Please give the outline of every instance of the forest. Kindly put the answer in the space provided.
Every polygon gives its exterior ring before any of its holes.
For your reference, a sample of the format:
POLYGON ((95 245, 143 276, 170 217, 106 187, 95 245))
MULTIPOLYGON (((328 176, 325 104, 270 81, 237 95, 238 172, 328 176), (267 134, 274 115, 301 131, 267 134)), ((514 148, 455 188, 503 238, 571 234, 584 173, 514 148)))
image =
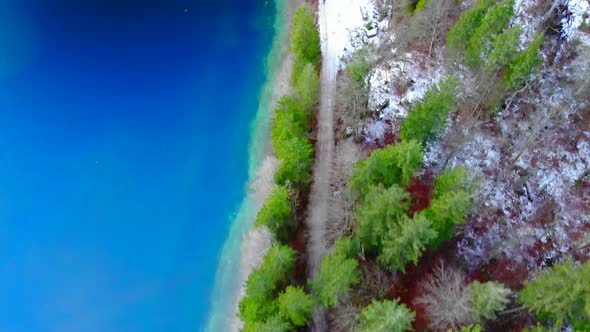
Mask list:
POLYGON ((474 0, 368 0, 370 27, 379 26, 379 36, 372 39, 363 33, 351 34, 356 40, 345 50, 337 80, 335 132, 335 155, 329 180, 332 189, 325 240, 329 247, 315 275, 306 272, 306 208, 309 199, 320 92, 322 58, 315 2, 301 6, 294 15, 290 40, 293 63, 290 94, 281 98, 275 110, 270 137, 280 165, 274 175, 275 185, 257 216, 255 227, 266 227, 275 241, 259 266, 249 275, 238 313, 245 331, 311 331, 317 319, 327 319, 329 331, 590 331, 590 127, 590 10, 575 11, 581 0, 474 0))

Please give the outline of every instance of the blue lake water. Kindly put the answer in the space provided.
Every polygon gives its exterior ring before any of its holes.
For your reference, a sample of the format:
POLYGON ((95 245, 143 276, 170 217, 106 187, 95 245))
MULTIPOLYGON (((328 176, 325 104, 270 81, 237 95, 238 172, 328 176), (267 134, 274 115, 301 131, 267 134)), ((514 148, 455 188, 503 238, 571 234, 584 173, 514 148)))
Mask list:
POLYGON ((15 332, 57 331, 72 332, 197 331, 205 325, 219 255, 229 230, 230 220, 242 201, 248 176, 248 139, 259 102, 259 91, 265 78, 263 65, 273 37, 274 4, 260 0, 227 0, 223 1, 171 0, 0 0, 0 295, 0 331, 15 332))

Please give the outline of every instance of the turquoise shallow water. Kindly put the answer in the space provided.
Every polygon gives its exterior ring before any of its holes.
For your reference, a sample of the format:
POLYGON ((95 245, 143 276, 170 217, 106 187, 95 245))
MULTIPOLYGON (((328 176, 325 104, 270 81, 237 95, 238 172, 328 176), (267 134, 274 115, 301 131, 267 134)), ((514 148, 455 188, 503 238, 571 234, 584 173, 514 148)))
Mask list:
MULTIPOLYGON (((256 216, 256 205, 247 191, 236 213, 233 217, 230 229, 221 254, 217 271, 210 312, 207 325, 205 330, 211 332, 228 330, 234 313, 236 297, 239 291, 241 250, 243 237, 251 228, 256 216)), ((265 69, 266 81, 259 94, 259 103, 256 115, 252 125, 249 143, 248 183, 254 181, 267 149, 272 98, 274 93, 274 88, 278 79, 278 73, 288 46, 288 35, 287 26, 284 21, 287 8, 287 0, 275 0, 273 4, 276 8, 274 22, 274 37, 270 51, 267 56, 265 69)))
POLYGON ((274 36, 275 3, 251 0, 200 1, 196 0, 0 0, 0 205, 0 331, 21 332, 51 331, 72 332, 196 331, 205 326, 219 258, 233 219, 242 203, 251 168, 260 153, 255 147, 250 153, 248 142, 260 103, 260 89, 266 79, 265 62, 274 36))

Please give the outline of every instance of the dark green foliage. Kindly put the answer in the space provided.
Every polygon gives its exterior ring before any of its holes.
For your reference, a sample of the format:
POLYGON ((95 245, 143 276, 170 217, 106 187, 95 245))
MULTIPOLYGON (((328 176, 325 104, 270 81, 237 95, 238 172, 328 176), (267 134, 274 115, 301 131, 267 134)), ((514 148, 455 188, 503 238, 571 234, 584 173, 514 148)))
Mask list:
POLYGON ((300 327, 308 324, 313 310, 313 301, 310 295, 306 293, 302 288, 298 287, 288 286, 285 291, 278 296, 278 304, 280 315, 292 323, 292 325, 300 327))
POLYGON ((366 87, 366 82, 365 82, 371 68, 367 58, 368 52, 366 48, 364 48, 357 51, 352 57, 350 63, 348 63, 346 69, 346 73, 350 79, 357 83, 361 87, 366 87))
POLYGON ((318 102, 319 94, 319 77, 314 67, 311 63, 307 63, 300 71, 294 74, 294 83, 293 87, 296 95, 298 98, 300 107, 306 114, 310 114, 310 111, 314 105, 318 102))
POLYGON ((476 189, 477 183, 472 180, 473 177, 465 167, 447 168, 435 179, 434 196, 429 208, 419 212, 432 222, 432 227, 438 234, 438 238, 431 243, 433 247, 437 247, 452 237, 454 233, 454 226, 465 223, 465 216, 473 204, 472 195, 476 189))
POLYGON ((487 73, 491 75, 504 66, 518 53, 518 48, 520 40, 521 30, 520 26, 516 26, 503 32, 495 38, 491 47, 491 51, 485 63, 486 68, 485 69, 487 73))
POLYGON ((446 125, 447 116, 451 111, 455 103, 455 91, 457 84, 455 79, 448 79, 431 88, 425 95, 422 101, 415 106, 409 113, 400 130, 401 136, 404 141, 415 140, 423 145, 437 138, 439 134, 443 131, 446 125))
POLYGON ((585 331, 590 329, 590 262, 576 265, 570 259, 564 263, 555 265, 545 273, 537 276, 535 280, 528 283, 524 289, 519 293, 519 301, 532 313, 536 315, 543 320, 551 320, 558 328, 567 323, 574 325, 574 331, 585 331))
POLYGON ((318 32, 315 25, 314 18, 308 5, 300 6, 295 13, 293 20, 293 26, 291 34, 291 49, 297 58, 303 59, 305 62, 314 63, 318 61, 321 52, 320 47, 320 40, 318 32))
POLYGON ((275 116, 272 121, 271 138, 274 146, 276 150, 280 149, 288 141, 294 138, 301 138, 306 137, 306 133, 309 126, 310 113, 304 110, 298 102, 292 96, 287 96, 281 98, 275 111, 275 116))
POLYGON ((488 8, 494 4, 495 0, 479 0, 476 5, 476 6, 466 11, 459 19, 457 23, 449 32, 447 40, 447 47, 458 49, 465 49, 469 42, 473 33, 480 24, 488 8))
POLYGON ((292 208, 289 198, 289 193, 287 187, 275 185, 272 191, 261 209, 258 213, 255 223, 256 228, 263 225, 268 227, 270 231, 278 237, 284 237, 290 229, 290 220, 292 208))
POLYGON ((440 198, 448 193, 460 191, 462 190, 471 193, 475 190, 475 183, 469 179, 474 176, 470 174, 468 169, 464 167, 455 167, 453 168, 447 168, 436 177, 434 188, 434 198, 440 198))
POLYGON ((343 238, 335 243, 334 250, 323 258, 316 276, 310 283, 316 298, 317 303, 323 307, 333 307, 342 299, 348 297, 352 286, 360 282, 360 273, 358 269, 358 263, 355 256, 349 256, 358 250, 350 238, 343 238))
POLYGON ((496 37, 503 31, 514 13, 514 0, 504 0, 491 8, 481 20, 479 26, 474 30, 466 47, 465 62, 472 67, 478 67, 481 63, 482 59, 486 59, 491 52, 492 44, 496 37))
POLYGON ((542 63, 542 59, 540 55, 540 48, 543 43, 543 35, 537 35, 533 42, 529 45, 527 49, 517 55, 508 63, 506 72, 502 82, 506 89, 511 90, 515 89, 525 82, 533 73, 536 68, 542 63))
POLYGON ((272 247, 264 258, 260 267, 256 269, 250 274, 246 283, 246 288, 245 295, 239 305, 239 316, 249 328, 258 322, 262 322, 278 312, 278 305, 274 300, 279 290, 287 284, 293 272, 295 261, 295 251, 287 246, 280 245, 276 245, 272 247))
POLYGON ((405 216, 402 218, 398 225, 389 228, 382 241, 382 248, 381 253, 378 258, 379 262, 394 272, 399 271, 405 272, 405 266, 409 263, 416 265, 423 252, 430 242, 437 237, 437 233, 431 227, 431 222, 422 215, 418 215, 411 219, 405 216))
POLYGON ((472 205, 472 200, 466 192, 462 190, 455 192, 451 192, 444 195, 431 201, 431 206, 421 212, 426 218, 432 222, 432 227, 438 234, 437 239, 432 242, 432 247, 437 247, 452 237, 454 233, 454 226, 462 224, 465 222, 465 216, 472 205))
POLYGON ((277 155, 281 162, 281 165, 275 175, 276 183, 283 185, 289 182, 296 186, 301 187, 307 185, 311 179, 310 169, 313 163, 313 148, 307 138, 294 138, 288 141, 287 141, 281 146, 275 147, 277 155))
POLYGON ((283 320, 280 316, 274 315, 267 320, 263 322, 259 322, 253 325, 253 329, 244 329, 243 332, 287 332, 292 331, 292 327, 288 322, 283 320))
POLYGON ((276 304, 272 301, 277 290, 277 286, 271 275, 264 270, 259 269, 252 272, 249 276, 246 285, 246 294, 239 304, 239 316, 247 325, 253 323, 265 320, 265 319, 278 311, 276 304))
POLYGON ((381 185, 370 187, 369 191, 357 208, 355 214, 357 221, 356 235, 359 240, 365 247, 368 251, 375 252, 381 248, 383 238, 392 226, 396 225, 399 219, 407 213, 411 204, 411 198, 408 192, 395 184, 386 189, 381 185))
POLYGON ((357 240, 350 237, 343 237, 334 243, 334 251, 343 255, 348 258, 354 258, 358 257, 361 252, 361 248, 359 243, 357 240))
POLYGON ((361 311, 359 326, 354 330, 357 332, 403 332, 412 330, 412 324, 414 320, 415 313, 408 309, 404 304, 400 304, 398 299, 393 300, 375 301, 361 311))
POLYGON ((355 195, 365 195, 372 185, 382 184, 388 187, 394 184, 401 184, 405 186, 409 185, 411 178, 415 176, 415 172, 419 169, 422 163, 422 147, 414 141, 408 141, 395 145, 390 145, 383 149, 374 151, 369 158, 360 161, 353 167, 353 174, 350 180, 350 188, 355 195))
POLYGON ((504 310, 510 301, 508 297, 512 292, 500 283, 491 281, 483 283, 474 280, 468 287, 471 297, 471 304, 478 317, 479 322, 496 319, 496 313, 499 311, 504 310))

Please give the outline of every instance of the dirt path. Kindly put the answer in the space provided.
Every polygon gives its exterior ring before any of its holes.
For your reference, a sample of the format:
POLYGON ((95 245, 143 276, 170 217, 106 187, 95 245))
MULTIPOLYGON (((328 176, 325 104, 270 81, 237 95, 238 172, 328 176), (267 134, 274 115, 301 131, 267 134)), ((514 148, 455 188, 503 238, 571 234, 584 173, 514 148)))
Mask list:
MULTIPOLYGON (((316 159, 314 167, 314 180, 311 189, 308 217, 306 223, 309 235, 308 246, 308 269, 310 277, 315 276, 322 258, 327 251, 326 236, 326 230, 330 198, 333 193, 330 183, 334 158, 334 118, 336 91, 336 80, 339 67, 339 58, 348 43, 349 30, 356 22, 362 22, 360 15, 360 4, 363 0, 319 0, 319 26, 323 59, 320 80, 320 101, 318 119, 318 139, 316 145, 316 159)), ((312 327, 312 331, 327 331, 327 326, 324 311, 317 311, 314 315, 312 327)))

